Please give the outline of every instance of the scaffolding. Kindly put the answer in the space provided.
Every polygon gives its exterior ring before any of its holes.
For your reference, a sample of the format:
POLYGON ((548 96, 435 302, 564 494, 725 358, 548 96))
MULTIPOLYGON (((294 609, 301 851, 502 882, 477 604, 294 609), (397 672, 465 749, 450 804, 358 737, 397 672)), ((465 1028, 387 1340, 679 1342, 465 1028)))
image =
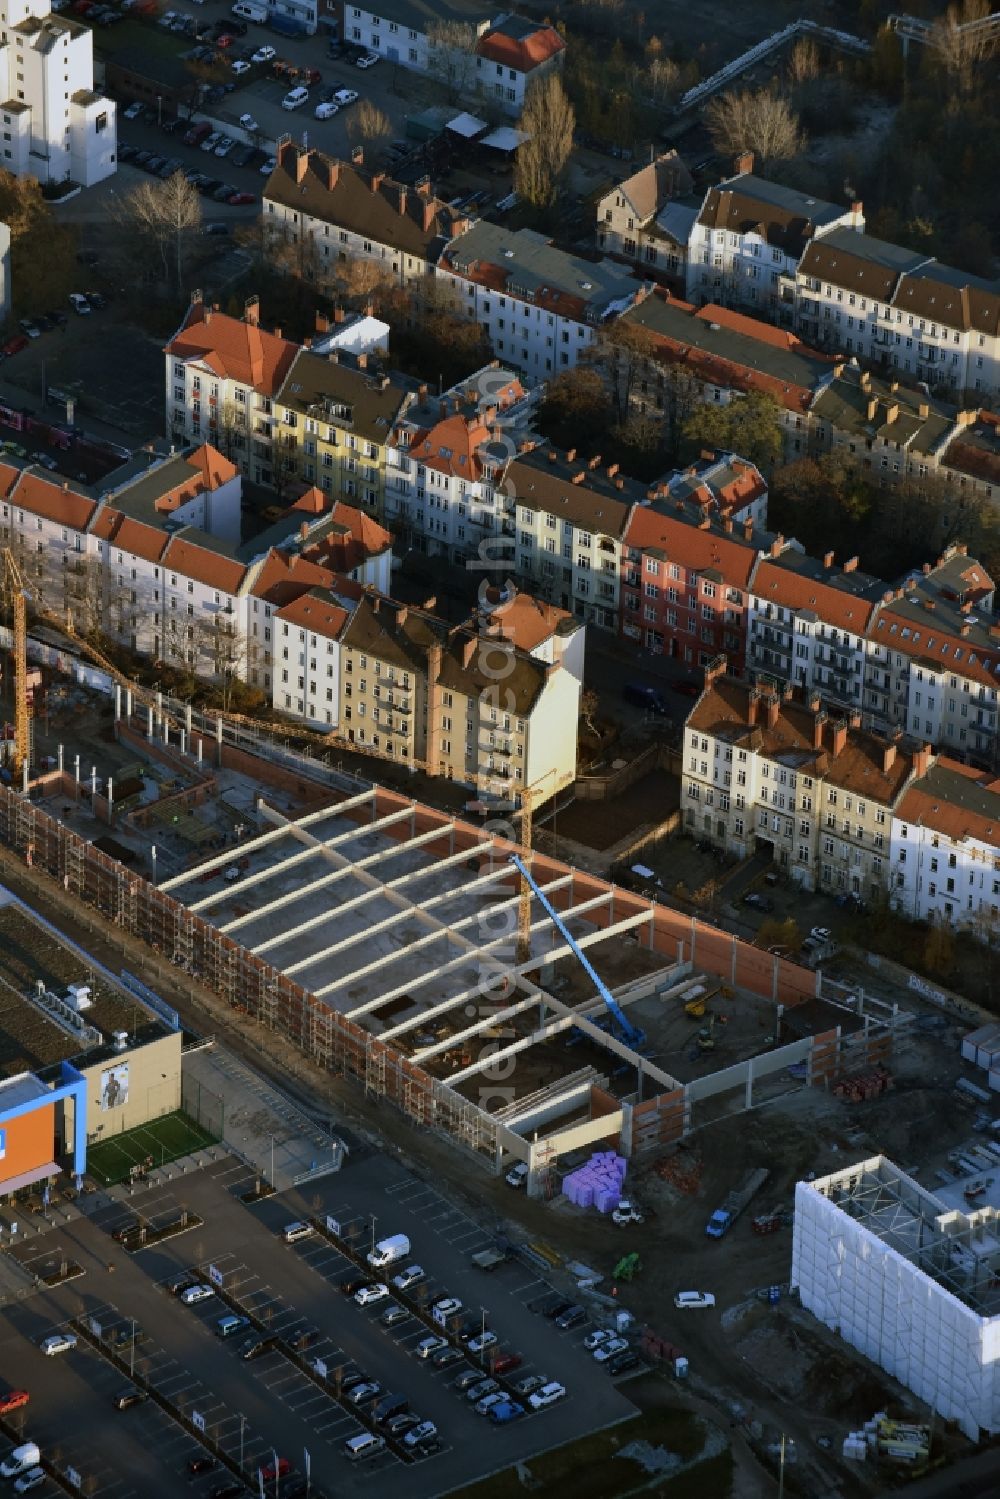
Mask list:
POLYGON ((194 974, 195 918, 185 907, 177 907, 176 914, 174 940, 171 961, 187 974, 194 974))

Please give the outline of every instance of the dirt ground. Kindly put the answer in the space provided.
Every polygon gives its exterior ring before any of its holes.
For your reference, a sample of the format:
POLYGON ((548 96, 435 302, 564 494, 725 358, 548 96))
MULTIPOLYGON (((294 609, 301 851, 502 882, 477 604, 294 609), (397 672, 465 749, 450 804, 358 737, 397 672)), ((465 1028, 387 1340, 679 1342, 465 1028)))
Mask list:
POLYGON ((636 782, 621 795, 605 801, 577 800, 568 808, 555 814, 545 825, 551 833, 598 850, 606 850, 630 833, 636 832, 645 825, 654 825, 664 820, 679 804, 679 781, 664 771, 654 771, 636 782))

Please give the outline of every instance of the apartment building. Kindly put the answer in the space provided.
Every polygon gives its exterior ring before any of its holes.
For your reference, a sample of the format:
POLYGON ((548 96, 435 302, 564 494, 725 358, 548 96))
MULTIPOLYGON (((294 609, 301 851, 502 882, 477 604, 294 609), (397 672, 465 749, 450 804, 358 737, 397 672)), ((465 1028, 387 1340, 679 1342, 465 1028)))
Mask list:
POLYGON ((598 246, 604 253, 628 262, 649 279, 682 293, 685 287, 688 245, 699 208, 698 201, 689 198, 693 184, 691 175, 676 150, 672 149, 645 165, 598 200, 596 216, 598 246))
POLYGON ((625 312, 644 290, 625 267, 607 258, 594 263, 557 248, 548 237, 532 229, 512 230, 482 220, 455 237, 442 252, 437 269, 438 279, 452 292, 458 314, 481 325, 497 357, 535 384, 574 366, 594 340, 601 325, 625 312))
POLYGON ((274 483, 274 399, 298 351, 298 345, 282 337, 280 328, 270 332, 260 326, 258 300, 249 299, 242 318, 230 317, 204 301, 201 292, 195 292, 183 322, 165 348, 166 432, 175 442, 209 442, 219 447, 254 483, 274 483))
POLYGON ((395 65, 421 73, 432 72, 438 78, 470 87, 474 76, 474 54, 470 48, 464 59, 452 60, 447 49, 442 48, 435 39, 437 28, 442 25, 469 29, 480 37, 490 28, 490 12, 475 0, 438 0, 431 6, 419 0, 381 0, 376 11, 353 6, 349 0, 343 0, 341 34, 345 41, 376 53, 395 65))
POLYGON ((383 170, 365 170, 362 147, 357 148, 350 164, 285 138, 279 142, 276 167, 268 178, 262 197, 264 231, 288 243, 308 246, 318 259, 320 274, 335 278, 350 261, 365 260, 375 265, 384 280, 412 288, 434 273, 435 265, 448 240, 467 229, 469 222, 434 195, 426 178, 415 187, 393 181, 383 170))
POLYGON ((896 807, 892 822, 892 853, 890 901, 896 910, 911 920, 938 921, 956 928, 966 928, 983 940, 994 941, 1000 929, 1000 790, 992 772, 979 771, 941 756, 911 783, 896 807))
POLYGON ((567 43, 553 26, 533 20, 524 15, 508 14, 500 17, 480 35, 477 43, 472 87, 477 96, 515 119, 522 114, 529 89, 548 74, 562 69, 567 43))
POLYGON ((272 626, 274 638, 271 701, 273 708, 313 727, 337 730, 340 719, 341 680, 341 638, 351 613, 326 586, 318 585, 308 589, 274 611, 272 626))
POLYGON ((385 517, 388 524, 414 549, 461 564, 478 559, 481 548, 507 535, 513 519, 499 476, 509 453, 513 433, 524 430, 534 408, 515 374, 495 364, 479 371, 440 397, 430 396, 427 385, 421 385, 396 424, 387 454, 385 517))
POLYGON ((698 304, 709 302, 748 309, 776 323, 793 327, 796 307, 796 271, 809 243, 839 228, 862 232, 865 220, 860 202, 846 208, 771 182, 753 173, 753 153, 743 153, 734 164, 734 175, 709 189, 691 231, 687 261, 686 300, 698 304))
POLYGON ((838 565, 832 552, 817 560, 778 537, 755 569, 748 597, 746 653, 747 667, 784 683, 821 692, 825 700, 845 711, 861 711, 868 649, 867 636, 878 607, 889 591, 885 582, 859 571, 857 557, 838 565))
POLYGON ((0 75, 4 80, 2 112, 3 134, 1 166, 16 176, 35 176, 43 185, 74 182, 86 188, 115 173, 117 163, 116 104, 94 88, 93 31, 72 17, 52 13, 49 0, 5 0, 0 11, 0 75))
POLYGON ((816 694, 803 696, 790 687, 768 688, 725 675, 722 669, 707 674, 705 689, 688 718, 683 737, 681 808, 685 827, 742 859, 763 848, 803 889, 853 893, 868 901, 886 891, 889 873, 892 812, 908 785, 929 763, 929 751, 906 752, 898 743, 861 731, 858 717, 831 718, 816 694))
POLYGON ((918 382, 951 399, 989 401, 1000 392, 1000 281, 989 281, 946 267, 926 255, 839 227, 810 242, 804 251, 795 276, 795 313, 797 330, 814 346, 858 357, 892 375, 918 382))

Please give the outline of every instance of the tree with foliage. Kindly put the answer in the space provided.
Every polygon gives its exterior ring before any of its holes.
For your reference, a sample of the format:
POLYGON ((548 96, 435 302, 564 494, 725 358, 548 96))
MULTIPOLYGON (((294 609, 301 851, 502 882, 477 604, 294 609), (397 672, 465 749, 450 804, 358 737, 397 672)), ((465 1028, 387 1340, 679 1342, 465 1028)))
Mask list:
POLYGON ((655 338, 647 327, 639 323, 620 318, 603 325, 590 352, 591 358, 604 372, 614 399, 619 423, 625 422, 630 416, 633 397, 641 380, 649 375, 655 347, 655 338))
POLYGON ((709 102, 704 111, 704 119, 716 150, 725 156, 734 156, 743 151, 753 151, 757 165, 790 159, 800 154, 805 143, 797 117, 786 100, 771 88, 763 88, 756 91, 746 90, 716 95, 709 102))
POLYGON ((727 405, 701 404, 693 410, 684 426, 684 436, 693 446, 731 451, 749 460, 765 471, 769 471, 779 459, 782 449, 782 436, 780 424, 780 409, 774 399, 765 394, 754 391, 742 397, 734 397, 727 405))
POLYGON ((44 311, 65 302, 76 275, 75 264, 76 237, 73 230, 55 221, 50 207, 43 197, 39 183, 34 177, 18 177, 0 170, 0 220, 9 226, 11 237, 11 277, 13 301, 19 312, 27 314, 44 311))
POLYGON ((160 257, 165 281, 170 281, 172 269, 177 290, 183 289, 185 277, 184 266, 194 236, 202 224, 201 199, 196 189, 179 170, 164 181, 152 180, 141 183, 123 198, 123 211, 125 218, 145 244, 160 257))
POLYGON ((590 454, 595 442, 599 443, 613 416, 613 407, 604 381, 597 369, 581 366, 561 373, 547 383, 544 400, 539 407, 537 417, 539 430, 546 432, 559 447, 575 447, 590 454))
POLYGON ((520 197, 535 208, 545 211, 552 208, 559 194, 566 165, 572 150, 575 124, 575 114, 558 73, 552 71, 535 82, 529 90, 519 127, 530 138, 518 149, 515 170, 515 187, 520 197))

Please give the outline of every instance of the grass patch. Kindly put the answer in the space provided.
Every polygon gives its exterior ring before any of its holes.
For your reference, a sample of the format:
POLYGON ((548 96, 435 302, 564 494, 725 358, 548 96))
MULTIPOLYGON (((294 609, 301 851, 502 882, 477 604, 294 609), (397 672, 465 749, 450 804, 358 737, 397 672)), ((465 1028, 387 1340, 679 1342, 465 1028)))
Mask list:
MULTIPOLYGON (((705 1440, 700 1420, 690 1412, 672 1407, 647 1411, 627 1422, 526 1460, 526 1465, 543 1491, 557 1494, 572 1493, 575 1499, 613 1499, 642 1485, 648 1476, 637 1462, 616 1456, 622 1447, 640 1439, 666 1448, 684 1460, 691 1460, 701 1451, 705 1440)), ((515 1469, 508 1469, 459 1492, 455 1499, 506 1499, 525 1492, 515 1469)), ((689 1492, 693 1499, 725 1499, 730 1487, 714 1487, 704 1481, 708 1476, 714 1480, 714 1458, 691 1471, 699 1476, 698 1488, 675 1490, 679 1499, 689 1492)), ((656 1491, 675 1496, 674 1485, 689 1475, 682 1475, 656 1491)), ((721 1474, 731 1475, 731 1461, 721 1474)))
POLYGON ((216 1142, 216 1138, 182 1111, 178 1111, 89 1147, 87 1154, 87 1174, 104 1186, 120 1183, 128 1179, 132 1167, 140 1165, 151 1157, 153 1168, 173 1161, 216 1142))

